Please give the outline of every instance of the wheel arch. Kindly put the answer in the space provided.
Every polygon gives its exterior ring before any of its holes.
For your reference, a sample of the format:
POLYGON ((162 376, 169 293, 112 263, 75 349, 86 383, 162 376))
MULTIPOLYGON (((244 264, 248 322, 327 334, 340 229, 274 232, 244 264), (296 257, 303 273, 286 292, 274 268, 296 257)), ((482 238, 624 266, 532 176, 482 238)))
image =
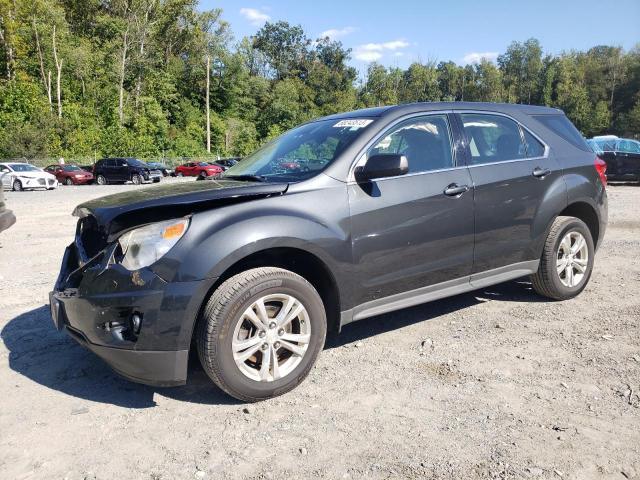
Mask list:
POLYGON ((594 245, 598 246, 600 239, 600 221, 595 207, 585 201, 577 201, 568 205, 565 209, 560 212, 557 216, 569 216, 577 218, 583 221, 588 227, 592 237, 594 245))
POLYGON ((193 346, 194 335, 197 331, 197 324, 202 318, 202 313, 212 293, 225 281, 235 275, 249 269, 261 267, 274 267, 286 269, 300 275, 313 285, 323 301, 327 317, 327 331, 337 331, 339 327, 340 315, 340 290, 335 276, 328 264, 317 255, 307 250, 292 246, 279 246, 260 249, 238 258, 224 269, 204 297, 191 333, 191 341, 193 346))

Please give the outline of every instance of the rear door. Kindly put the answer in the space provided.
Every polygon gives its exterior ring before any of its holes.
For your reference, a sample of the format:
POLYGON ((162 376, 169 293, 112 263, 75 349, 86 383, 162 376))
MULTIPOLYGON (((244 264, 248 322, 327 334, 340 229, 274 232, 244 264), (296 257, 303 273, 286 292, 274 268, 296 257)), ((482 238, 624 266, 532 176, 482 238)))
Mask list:
POLYGON ((456 115, 466 137, 466 151, 469 168, 475 191, 475 239, 473 269, 474 274, 536 259, 532 247, 537 230, 534 226, 534 219, 548 188, 562 174, 558 164, 549 155, 549 149, 530 132, 508 116, 494 113, 467 112, 456 115))
POLYGON ((622 177, 632 179, 640 178, 640 143, 630 140, 620 140, 617 155, 619 156, 618 163, 621 174, 622 177))
POLYGON ((364 183, 349 182, 348 193, 351 213, 352 247, 356 284, 360 285, 355 304, 359 304, 470 275, 473 257, 473 195, 469 170, 464 164, 458 164, 459 156, 455 152, 450 119, 447 114, 425 114, 407 119, 391 127, 374 141, 366 156, 385 154, 404 154, 408 159, 409 173, 402 176, 383 178, 364 183), (452 190, 455 186, 462 187, 457 194, 452 190))

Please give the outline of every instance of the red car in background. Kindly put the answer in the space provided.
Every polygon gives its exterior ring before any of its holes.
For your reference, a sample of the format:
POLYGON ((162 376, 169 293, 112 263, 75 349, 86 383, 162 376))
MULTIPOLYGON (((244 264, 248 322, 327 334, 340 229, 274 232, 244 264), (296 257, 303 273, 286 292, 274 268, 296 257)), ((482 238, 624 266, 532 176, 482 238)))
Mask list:
POLYGON ((219 166, 215 165, 205 162, 189 162, 178 166, 175 169, 175 176, 199 176, 203 177, 214 176, 221 174, 224 170, 219 166))
POLYGON ((44 170, 57 178, 58 182, 68 185, 79 185, 93 183, 94 177, 92 173, 82 169, 76 165, 49 165, 44 170))

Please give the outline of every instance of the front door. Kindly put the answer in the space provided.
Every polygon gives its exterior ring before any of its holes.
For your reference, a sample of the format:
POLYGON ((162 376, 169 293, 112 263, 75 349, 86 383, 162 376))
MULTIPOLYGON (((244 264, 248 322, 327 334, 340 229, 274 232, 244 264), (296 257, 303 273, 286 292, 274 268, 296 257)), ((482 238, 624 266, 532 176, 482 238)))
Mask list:
POLYGON ((640 178, 640 142, 624 139, 626 140, 620 140, 618 146, 616 154, 618 158, 618 166, 621 179, 625 179, 634 180, 640 178))
POLYGON ((473 195, 468 167, 458 164, 452 146, 452 132, 447 114, 433 114, 413 117, 393 126, 378 139, 366 155, 403 154, 408 158, 409 173, 402 176, 378 179, 362 184, 351 182, 348 187, 351 216, 352 244, 355 280, 362 287, 353 290, 362 293, 352 300, 356 305, 469 275, 472 267, 473 249, 473 195))
POLYGON ((483 272, 510 265, 535 259, 531 247, 537 234, 534 223, 535 216, 545 195, 555 179, 562 175, 556 161, 550 158, 548 150, 536 137, 509 117, 494 114, 474 113, 461 113, 458 118, 465 132, 468 163, 475 191, 475 236, 473 273, 483 272))

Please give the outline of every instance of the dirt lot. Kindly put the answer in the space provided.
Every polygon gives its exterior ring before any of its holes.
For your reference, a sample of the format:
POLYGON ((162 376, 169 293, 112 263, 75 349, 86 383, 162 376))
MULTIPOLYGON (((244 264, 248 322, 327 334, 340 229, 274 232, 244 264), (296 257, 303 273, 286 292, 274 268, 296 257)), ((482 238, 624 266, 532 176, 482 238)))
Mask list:
POLYGON ((64 247, 72 241, 75 222, 69 213, 78 202, 109 193, 128 190, 135 186, 61 187, 58 191, 7 193, 7 202, 18 218, 18 224, 0 236, 0 478, 136 479, 251 478, 555 478, 640 478, 640 186, 610 186, 610 225, 589 286, 579 298, 561 303, 543 302, 523 280, 386 315, 346 327, 341 336, 331 339, 307 381, 287 396, 247 407, 220 393, 194 361, 187 386, 163 390, 142 386, 120 379, 96 357, 53 328, 45 302, 55 279, 64 247))

